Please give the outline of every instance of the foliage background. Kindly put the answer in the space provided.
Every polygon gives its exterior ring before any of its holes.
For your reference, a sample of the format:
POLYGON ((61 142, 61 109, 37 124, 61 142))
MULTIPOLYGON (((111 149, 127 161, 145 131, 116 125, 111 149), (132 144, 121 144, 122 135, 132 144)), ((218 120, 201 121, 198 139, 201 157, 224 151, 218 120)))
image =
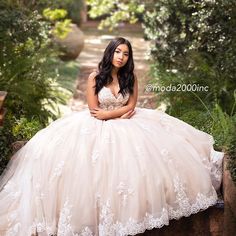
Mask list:
POLYGON ((4 120, 4 126, 0 128, 0 174, 7 163, 12 152, 12 143, 18 140, 28 140, 39 130, 45 127, 50 122, 60 116, 58 104, 64 104, 68 96, 68 91, 63 88, 59 72, 64 73, 67 67, 70 62, 66 63, 60 62, 58 58, 59 50, 52 42, 52 29, 56 29, 57 36, 65 36, 66 28, 71 20, 80 25, 80 18, 74 19, 60 19, 66 17, 67 11, 58 8, 63 7, 69 9, 69 14, 73 15, 82 6, 82 1, 56 1, 50 2, 45 0, 35 1, 22 1, 10 0, 0 2, 0 82, 0 90, 4 90, 8 92, 4 105, 7 110, 7 115, 4 120), (48 20, 43 14, 45 8, 48 8, 48 14, 55 16, 53 20, 48 20))

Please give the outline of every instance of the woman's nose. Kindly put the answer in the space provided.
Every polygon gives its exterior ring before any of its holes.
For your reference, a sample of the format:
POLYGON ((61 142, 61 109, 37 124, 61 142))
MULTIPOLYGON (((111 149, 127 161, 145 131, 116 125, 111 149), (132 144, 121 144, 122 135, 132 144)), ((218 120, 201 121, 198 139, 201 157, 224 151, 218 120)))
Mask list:
POLYGON ((124 57, 123 53, 120 53, 119 55, 119 59, 123 59, 123 55, 124 57))

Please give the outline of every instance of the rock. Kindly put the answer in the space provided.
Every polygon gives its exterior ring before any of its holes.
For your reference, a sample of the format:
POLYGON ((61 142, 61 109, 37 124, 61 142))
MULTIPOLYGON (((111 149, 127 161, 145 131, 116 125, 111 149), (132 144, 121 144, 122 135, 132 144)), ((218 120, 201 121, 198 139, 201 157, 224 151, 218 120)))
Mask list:
POLYGON ((228 169, 227 168, 229 156, 225 156, 224 161, 224 174, 223 178, 224 194, 225 209, 224 216, 224 236, 230 236, 235 235, 236 229, 236 186, 231 177, 231 175, 228 169))
POLYGON ((62 53, 59 57, 63 60, 66 61, 70 60, 74 60, 78 57, 82 50, 84 46, 84 35, 82 31, 80 30, 76 24, 71 24, 71 30, 68 34, 66 38, 62 39, 57 37, 54 38, 54 42, 58 45, 62 53))

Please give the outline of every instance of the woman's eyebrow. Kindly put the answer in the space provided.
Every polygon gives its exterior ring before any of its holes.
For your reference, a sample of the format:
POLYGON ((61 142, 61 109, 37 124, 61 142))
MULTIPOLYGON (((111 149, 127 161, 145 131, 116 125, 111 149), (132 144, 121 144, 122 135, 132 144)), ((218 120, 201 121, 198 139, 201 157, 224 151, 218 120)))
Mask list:
MULTIPOLYGON (((121 49, 117 47, 116 50, 123 51, 121 49)), ((129 51, 124 51, 124 53, 129 53, 129 51)))

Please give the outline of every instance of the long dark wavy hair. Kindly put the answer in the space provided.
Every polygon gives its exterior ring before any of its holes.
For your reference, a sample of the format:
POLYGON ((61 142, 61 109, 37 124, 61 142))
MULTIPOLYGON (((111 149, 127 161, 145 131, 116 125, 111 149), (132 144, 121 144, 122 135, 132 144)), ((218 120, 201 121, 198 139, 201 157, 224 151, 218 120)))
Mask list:
POLYGON ((128 47, 129 51, 129 55, 127 63, 122 67, 118 70, 118 74, 117 75, 120 88, 119 93, 121 93, 124 97, 126 93, 128 93, 132 94, 133 92, 134 80, 135 80, 134 73, 134 65, 132 47, 130 43, 127 39, 121 37, 113 39, 110 43, 109 43, 104 52, 103 58, 102 59, 98 65, 98 73, 95 78, 96 82, 95 89, 95 94, 99 94, 97 93, 105 86, 110 84, 113 80, 111 74, 113 66, 112 63, 114 53, 117 47, 121 44, 126 44, 128 47))

